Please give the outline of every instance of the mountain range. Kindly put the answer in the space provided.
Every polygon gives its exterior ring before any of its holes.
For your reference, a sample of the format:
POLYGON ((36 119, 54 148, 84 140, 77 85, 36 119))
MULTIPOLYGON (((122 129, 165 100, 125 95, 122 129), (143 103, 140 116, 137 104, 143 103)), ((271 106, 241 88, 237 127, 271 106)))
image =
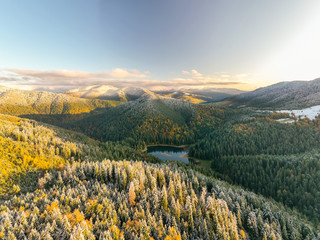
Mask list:
POLYGON ((164 90, 162 91, 158 89, 153 91, 145 88, 139 87, 129 87, 119 88, 114 86, 108 85, 96 85, 92 86, 89 86, 72 89, 66 92, 66 94, 76 97, 92 99, 114 100, 121 101, 130 101, 135 100, 145 95, 152 94, 157 94, 161 96, 169 97, 182 100, 187 101, 194 103, 216 102, 228 97, 238 94, 243 93, 243 91, 236 89, 220 88, 198 89, 180 89, 164 90))
POLYGON ((248 92, 244 92, 236 89, 221 88, 199 89, 187 89, 159 91, 154 92, 144 88, 138 87, 130 87, 120 88, 109 85, 99 85, 83 87, 72 89, 64 93, 57 93, 41 91, 33 91, 19 90, 6 87, 0 85, 0 113, 16 115, 16 116, 37 114, 48 115, 58 115, 87 113, 101 109, 101 110, 119 105, 128 102, 138 100, 142 98, 147 99, 174 99, 197 104, 200 103, 222 102, 222 105, 240 107, 275 108, 288 108, 290 109, 308 107, 316 105, 320 105, 320 78, 310 81, 302 81, 282 82, 248 92))

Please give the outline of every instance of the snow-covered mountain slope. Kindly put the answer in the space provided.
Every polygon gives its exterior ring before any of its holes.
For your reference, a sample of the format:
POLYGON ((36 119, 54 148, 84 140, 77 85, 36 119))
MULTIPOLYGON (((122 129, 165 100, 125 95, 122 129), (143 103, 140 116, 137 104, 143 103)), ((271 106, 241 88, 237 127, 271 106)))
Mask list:
POLYGON ((279 108, 293 108, 299 109, 308 107, 320 104, 320 78, 312 81, 301 81, 283 82, 279 83, 266 87, 260 88, 256 90, 238 95, 230 98, 226 99, 231 105, 238 106, 264 107, 279 108))

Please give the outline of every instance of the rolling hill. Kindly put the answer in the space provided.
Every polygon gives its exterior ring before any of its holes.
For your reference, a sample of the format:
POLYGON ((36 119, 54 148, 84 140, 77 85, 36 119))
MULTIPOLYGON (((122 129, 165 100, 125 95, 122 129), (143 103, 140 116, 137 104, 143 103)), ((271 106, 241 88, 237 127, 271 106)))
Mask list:
POLYGON ((266 108, 287 108, 296 109, 301 108, 308 107, 320 104, 320 79, 316 79, 311 81, 302 81, 282 82, 269 86, 265 87, 249 92, 240 94, 226 99, 227 103, 232 106, 241 106, 266 108))

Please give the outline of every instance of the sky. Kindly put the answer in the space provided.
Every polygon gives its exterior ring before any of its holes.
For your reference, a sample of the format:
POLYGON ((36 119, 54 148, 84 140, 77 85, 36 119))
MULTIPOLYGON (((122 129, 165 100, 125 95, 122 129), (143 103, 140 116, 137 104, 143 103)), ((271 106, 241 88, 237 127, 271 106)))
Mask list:
POLYGON ((153 89, 171 88, 236 88, 244 90, 250 90, 282 81, 303 80, 310 80, 320 77, 320 66, 318 58, 320 54, 320 1, 316 0, 249 0, 164 0, 160 1, 144 0, 59 0, 51 1, 35 0, 31 1, 3 0, 0 5, 0 85, 10 86, 25 89, 65 90, 81 86, 104 84, 125 84, 153 89))

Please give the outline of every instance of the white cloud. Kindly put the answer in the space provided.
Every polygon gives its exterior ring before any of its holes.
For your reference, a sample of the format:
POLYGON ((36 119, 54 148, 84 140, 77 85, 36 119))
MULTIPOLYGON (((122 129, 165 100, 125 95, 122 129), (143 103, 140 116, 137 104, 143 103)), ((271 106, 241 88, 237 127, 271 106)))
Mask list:
POLYGON ((196 78, 197 79, 198 78, 199 79, 203 78, 203 75, 196 70, 193 69, 191 72, 192 74, 192 78, 196 78))
POLYGON ((50 79, 69 79, 67 78, 73 79, 94 78, 117 79, 146 78, 148 77, 146 73, 142 73, 136 69, 132 69, 128 70, 128 69, 117 68, 106 72, 101 72, 93 73, 80 71, 66 70, 32 70, 12 69, 8 69, 8 71, 23 75, 36 77, 50 79))
POLYGON ((104 84, 107 82, 113 81, 141 79, 146 79, 150 73, 146 72, 141 72, 136 69, 127 69, 117 68, 109 71, 93 73, 81 71, 63 70, 35 70, 13 69, 0 70, 0 85, 2 85, 20 89, 26 89, 61 90, 61 91, 72 88, 81 86, 94 85, 104 84))
POLYGON ((220 73, 212 75, 205 75, 194 69, 190 71, 184 70, 181 72, 183 76, 170 80, 171 86, 175 86, 177 88, 196 88, 200 89, 205 88, 217 88, 222 87, 235 88, 244 89, 242 90, 252 89, 256 87, 248 83, 248 79, 253 78, 247 74, 241 74, 233 75, 226 73, 220 73))
POLYGON ((63 91, 75 88, 94 85, 111 85, 117 87, 126 87, 130 86, 147 88, 152 90, 157 89, 167 90, 172 89, 178 90, 184 88, 202 89, 203 88, 216 88, 223 87, 245 89, 251 88, 246 82, 248 75, 244 74, 232 75, 225 73, 210 75, 205 75, 194 69, 190 71, 185 70, 181 71, 181 76, 167 81, 151 80, 148 77, 150 73, 148 72, 141 72, 136 69, 128 69, 117 68, 112 70, 104 72, 93 73, 81 71, 59 70, 49 70, 45 71, 37 70, 22 70, 20 69, 0 70, 0 85, 29 90, 30 89, 37 89, 53 91, 63 91))

